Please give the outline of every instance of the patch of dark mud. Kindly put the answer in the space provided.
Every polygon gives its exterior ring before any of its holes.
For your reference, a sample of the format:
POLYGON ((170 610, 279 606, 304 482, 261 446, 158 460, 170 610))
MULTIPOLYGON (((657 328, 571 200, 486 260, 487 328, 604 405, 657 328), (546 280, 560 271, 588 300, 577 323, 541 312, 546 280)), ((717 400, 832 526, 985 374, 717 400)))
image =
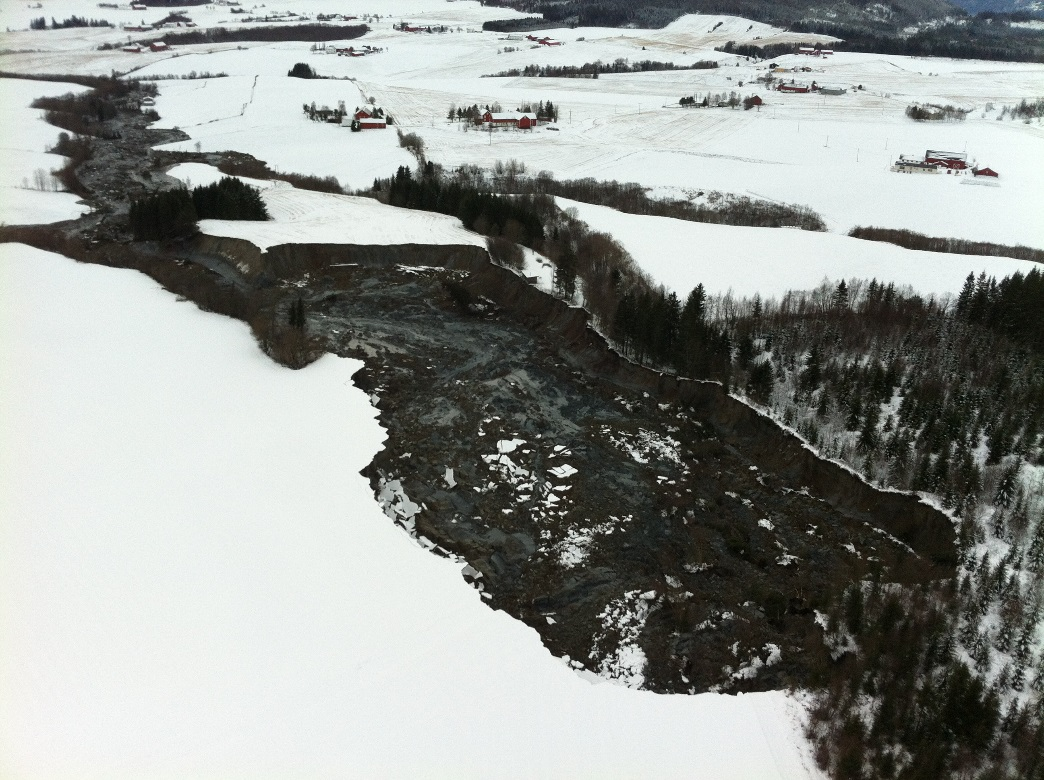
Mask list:
MULTIPOLYGON (((366 471, 388 514, 426 546, 467 560, 469 577, 492 607, 504 610, 535 628, 551 651, 589 670, 661 692, 768 689, 807 682, 822 652, 813 614, 851 582, 866 577, 908 581, 941 575, 946 568, 914 553, 907 545, 876 529, 874 506, 843 510, 794 481, 789 462, 774 470, 768 451, 755 459, 727 439, 713 414, 700 414, 690 401, 668 400, 581 369, 564 355, 561 342, 540 335, 477 290, 474 273, 453 267, 445 268, 369 262, 327 269, 323 282, 307 286, 308 328, 336 353, 364 358, 367 367, 356 379, 372 396, 389 434, 387 445, 366 471), (455 284, 471 290, 470 304, 451 292, 455 284)), ((745 432, 779 454, 781 430, 766 421, 774 432, 745 432)))

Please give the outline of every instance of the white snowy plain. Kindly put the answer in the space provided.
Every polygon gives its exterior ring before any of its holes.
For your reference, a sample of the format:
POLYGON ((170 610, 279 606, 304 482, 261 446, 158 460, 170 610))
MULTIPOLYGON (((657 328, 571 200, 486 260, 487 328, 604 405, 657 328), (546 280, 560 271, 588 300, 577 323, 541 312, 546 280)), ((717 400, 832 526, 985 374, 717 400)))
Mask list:
POLYGON ((150 280, 133 272, 83 265, 18 244, 0 245, 0 395, 3 399, 0 497, 0 777, 574 777, 819 778, 800 735, 798 702, 783 692, 741 695, 662 696, 584 680, 548 654, 531 628, 485 605, 460 576, 461 564, 431 555, 387 521, 360 471, 380 448, 384 434, 366 397, 350 380, 361 363, 328 355, 301 372, 281 369, 258 351, 245 325, 180 303, 150 280))
POLYGON ((836 234, 790 229, 726 226, 652 216, 627 214, 605 207, 559 198, 558 203, 563 209, 575 209, 577 217, 593 229, 611 234, 653 279, 683 297, 701 282, 709 293, 724 293, 730 290, 742 296, 780 297, 789 290, 812 290, 822 283, 854 278, 892 282, 901 287, 907 285, 924 295, 957 295, 969 274, 983 271, 999 279, 1016 272, 1027 273, 1040 265, 1031 262, 1001 257, 974 256, 909 250, 888 243, 862 240, 836 234))
MULTIPOLYGON (((848 88, 844 95, 788 95, 770 91, 755 79, 769 75, 768 65, 713 50, 727 41, 769 43, 795 40, 794 34, 730 16, 689 15, 661 30, 576 29, 547 31, 566 45, 552 49, 476 31, 482 19, 515 13, 469 1, 412 0, 370 10, 361 2, 341 2, 336 9, 321 0, 272 0, 265 11, 389 13, 367 23, 372 31, 351 43, 384 48, 382 53, 356 58, 312 54, 309 42, 186 45, 161 55, 96 50, 100 42, 126 42, 127 33, 105 28, 7 32, 0 62, 8 70, 105 73, 132 70, 135 77, 226 71, 228 78, 159 81, 159 127, 179 127, 192 137, 167 148, 246 151, 282 170, 339 178, 342 184, 358 189, 415 161, 398 144, 393 129, 352 133, 342 127, 308 121, 301 109, 304 104, 353 107, 373 98, 393 115, 398 126, 423 138, 428 159, 448 167, 518 159, 532 172, 548 170, 558 177, 632 180, 673 198, 713 190, 809 206, 821 213, 831 232, 844 233, 856 225, 902 228, 943 236, 1044 248, 1044 193, 1036 173, 1044 163, 1044 130, 1039 122, 997 121, 1002 107, 1039 97, 1044 79, 1043 65, 845 53, 822 59, 785 55, 775 61, 788 71, 775 77, 848 88), (449 106, 500 103, 507 108, 549 99, 562 111, 555 131, 468 133, 462 123, 445 121, 449 106), (572 65, 621 58, 690 64, 699 59, 716 59, 721 68, 603 75, 598 79, 481 77, 529 65, 572 65), (967 151, 969 160, 1001 172, 996 187, 962 186, 970 177, 904 175, 889 170, 899 154, 922 155, 927 148, 967 151), (678 108, 680 96, 758 92, 767 102, 759 111, 678 108), (903 112, 913 102, 949 103, 970 110, 965 122, 913 122, 903 112), (404 18, 419 24, 447 23, 454 32, 428 35, 397 32, 391 25, 404 18), (306 62, 329 79, 303 80, 285 76, 296 62, 306 62), (812 73, 793 73, 794 67, 811 67, 812 73)), ((239 23, 223 6, 193 8, 190 13, 202 26, 239 23)), ((34 10, 0 7, 0 23, 26 26, 34 10)), ((111 21, 126 23, 163 15, 159 8, 146 12, 106 11, 111 21)), ((69 0, 52 0, 50 6, 82 12, 69 0)))

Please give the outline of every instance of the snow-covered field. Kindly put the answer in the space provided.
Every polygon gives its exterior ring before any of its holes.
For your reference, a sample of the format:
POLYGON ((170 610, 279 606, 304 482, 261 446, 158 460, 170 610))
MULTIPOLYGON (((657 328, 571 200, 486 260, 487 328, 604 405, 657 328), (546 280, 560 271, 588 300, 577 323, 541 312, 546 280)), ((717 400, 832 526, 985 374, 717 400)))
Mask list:
POLYGON ((596 230, 610 233, 656 281, 660 282, 683 298, 700 282, 709 293, 732 293, 743 296, 781 296, 788 290, 810 290, 826 281, 836 284, 840 279, 875 278, 912 288, 925 295, 959 294, 968 274, 984 272, 999 279, 1017 272, 1027 273, 1039 264, 1009 258, 973 256, 908 250, 891 244, 857 239, 841 235, 800 230, 726 226, 623 213, 608 208, 558 198, 561 207, 576 210, 577 217, 596 230))
MULTIPOLYGON (((227 79, 160 82, 160 127, 180 127, 193 138, 172 148, 239 149, 288 171, 335 176, 351 187, 362 187, 412 161, 390 130, 356 133, 305 119, 303 104, 355 106, 372 97, 404 127, 424 137, 429 159, 450 166, 518 158, 533 172, 547 170, 562 178, 590 177, 640 182, 674 198, 718 190, 807 205, 821 213, 834 233, 865 225, 913 229, 935 235, 1044 247, 1044 192, 1037 173, 1044 168, 1044 126, 996 119, 1001 106, 1044 95, 1044 65, 840 53, 824 59, 786 55, 775 60, 784 69, 808 65, 813 72, 777 74, 781 78, 849 88, 844 95, 783 95, 752 81, 768 68, 712 49, 728 41, 770 43, 796 40, 793 34, 734 17, 688 15, 662 30, 579 29, 546 31, 565 45, 550 48, 478 31, 483 20, 516 14, 470 1, 406 0, 374 6, 355 0, 331 6, 320 0, 278 0, 252 12, 347 13, 364 19, 372 31, 352 44, 382 47, 383 53, 357 58, 312 54, 307 43, 198 45, 178 47, 174 54, 105 52, 94 49, 102 41, 126 41, 127 34, 115 29, 24 31, 38 10, 12 5, 0 10, 0 21, 10 28, 0 63, 6 69, 103 72, 133 70, 136 76, 226 71, 227 79), (449 105, 501 103, 506 109, 549 98, 561 109, 556 131, 484 134, 445 120, 449 105), (612 62, 618 58, 688 63, 702 58, 720 61, 719 69, 603 75, 598 79, 480 78, 512 67, 612 62), (905 176, 888 170, 899 154, 922 155, 927 148, 966 151, 970 159, 1001 172, 1000 187, 964 186, 964 176, 905 176), (677 108, 682 95, 733 92, 742 96, 758 92, 767 102, 759 111, 677 108), (902 113, 914 101, 955 104, 972 110, 964 123, 915 123, 902 113), (391 29, 395 22, 449 25, 446 34, 410 34, 391 29), (294 63, 304 61, 330 80, 298 80, 285 77, 294 63)), ((240 24, 223 6, 191 8, 190 15, 203 26, 240 24)), ((97 14, 120 24, 160 19, 163 9, 135 12, 97 9, 97 14)), ((84 10, 71 0, 52 0, 45 13, 58 17, 84 10)))
POLYGON ((429 158, 449 167, 518 159, 532 172, 548 170, 558 177, 637 181, 675 198, 713 189, 809 206, 822 213, 832 231, 845 232, 857 224, 907 228, 935 235, 1044 247, 1044 228, 1037 216, 1044 204, 1037 171, 1044 169, 1044 127, 997 119, 1000 107, 1044 94, 1044 66, 841 53, 823 61, 787 55, 776 60, 784 68, 808 65, 816 71, 782 76, 850 88, 845 95, 784 95, 751 82, 768 68, 711 50, 709 30, 719 17, 689 17, 662 31, 580 30, 550 31, 567 44, 553 50, 484 34, 413 35, 392 31, 382 22, 361 41, 387 50, 361 59, 309 54, 306 44, 282 44, 184 54, 143 68, 138 74, 221 70, 231 77, 215 81, 162 81, 161 126, 180 126, 194 138, 172 148, 241 148, 287 170, 334 175, 357 187, 410 162, 390 132, 351 134, 339 127, 309 122, 300 110, 302 103, 356 106, 371 97, 391 113, 402 128, 422 135, 429 158), (480 78, 486 74, 533 64, 571 64, 620 58, 689 62, 703 58, 720 60, 720 69, 602 75, 598 80, 554 78, 480 78), (499 103, 507 109, 550 98, 561 110, 556 131, 482 133, 445 119, 449 106, 499 103), (922 155, 927 148, 966 151, 970 160, 1001 172, 1000 187, 964 186, 968 177, 901 175, 889 170, 899 154, 922 155), (760 94, 767 103, 760 110, 680 109, 676 103, 683 95, 732 92, 760 94), (905 107, 914 101, 950 103, 972 109, 965 122, 916 123, 904 116, 905 107), (284 75, 296 61, 305 61, 331 80, 299 81, 284 75), (200 100, 204 91, 220 89, 221 99, 200 100))
POLYGON ((65 157, 45 152, 56 143, 61 130, 43 121, 43 110, 29 108, 35 98, 82 92, 85 88, 74 84, 13 79, 0 79, 0 190, 0 224, 42 224, 77 218, 87 210, 72 193, 54 191, 60 186, 49 173, 62 167, 66 161, 65 157))
POLYGON ((4 777, 580 777, 817 778, 799 735, 797 703, 785 694, 662 696, 586 681, 547 653, 533 629, 488 608, 459 575, 463 564, 431 555, 386 519, 360 472, 385 438, 366 396, 350 379, 361 363, 328 355, 302 372, 283 370, 261 354, 244 325, 178 302, 137 273, 85 265, 19 245, 0 245, 1 326, 0 395, 4 400, 0 487, 0 774, 4 777))
MULTIPOLYGON (((237 55, 264 64, 255 74, 214 79, 160 82, 161 94, 158 105, 162 118, 157 127, 179 127, 193 139, 164 147, 189 151, 199 147, 207 151, 236 150, 254 155, 276 169, 310 175, 335 176, 341 184, 352 188, 368 188, 376 177, 390 177, 400 165, 413 166, 416 160, 399 145, 395 130, 353 132, 338 125, 313 122, 304 115, 303 105, 314 103, 335 108, 341 100, 351 109, 365 101, 358 88, 350 81, 288 79, 285 74, 303 55, 300 44, 283 44, 292 50, 255 49, 248 52, 229 52, 223 56, 235 61, 237 55)), ((223 64, 206 66, 225 70, 223 64)))

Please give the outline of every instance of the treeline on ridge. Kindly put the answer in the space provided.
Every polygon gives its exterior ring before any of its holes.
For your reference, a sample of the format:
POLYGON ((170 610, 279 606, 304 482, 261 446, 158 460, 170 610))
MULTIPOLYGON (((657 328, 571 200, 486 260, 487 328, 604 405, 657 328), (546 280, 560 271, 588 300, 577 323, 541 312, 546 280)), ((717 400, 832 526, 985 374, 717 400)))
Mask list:
POLYGON ((632 62, 624 58, 617 58, 613 63, 605 63, 600 60, 576 66, 566 65, 561 66, 532 64, 520 69, 515 68, 488 75, 483 77, 556 77, 579 78, 596 78, 602 74, 632 73, 681 70, 717 69, 719 65, 715 60, 698 60, 689 65, 676 65, 672 62, 666 62, 647 60, 632 62))
MULTIPOLYGON (((56 20, 53 16, 51 19, 50 29, 63 29, 81 27, 113 27, 112 23, 104 19, 96 19, 77 16, 73 15, 61 21, 56 20)), ((49 29, 45 17, 41 16, 30 21, 30 30, 42 30, 49 29)))
POLYGON ((850 230, 848 235, 855 238, 891 243, 908 249, 970 255, 1007 257, 1035 262, 1044 264, 1044 251, 1020 245, 1004 245, 987 242, 980 242, 954 238, 932 237, 909 230, 858 226, 850 230))
MULTIPOLYGON (((270 170, 266 163, 246 154, 226 152, 217 166, 218 170, 229 176, 239 176, 256 179, 284 181, 299 189, 338 194, 348 194, 335 176, 320 176, 270 170)), ((174 153, 177 159, 192 159, 193 155, 184 153, 174 153)))
POLYGON ((690 221, 741 226, 768 227, 791 227, 814 231, 822 231, 826 229, 821 217, 809 207, 754 199, 748 197, 716 192, 707 192, 705 202, 649 198, 646 187, 635 183, 603 182, 591 178, 559 181, 542 171, 533 177, 503 177, 494 180, 494 186, 512 193, 540 193, 610 207, 627 213, 675 218, 690 221))
MULTIPOLYGON (((161 39, 169 45, 183 45, 213 43, 244 42, 269 42, 302 41, 318 42, 347 40, 360 37, 370 30, 364 25, 297 24, 295 25, 276 25, 264 27, 228 28, 223 27, 199 28, 178 32, 165 32, 161 39)), ((118 48, 126 44, 116 43, 101 44, 99 50, 118 48)))

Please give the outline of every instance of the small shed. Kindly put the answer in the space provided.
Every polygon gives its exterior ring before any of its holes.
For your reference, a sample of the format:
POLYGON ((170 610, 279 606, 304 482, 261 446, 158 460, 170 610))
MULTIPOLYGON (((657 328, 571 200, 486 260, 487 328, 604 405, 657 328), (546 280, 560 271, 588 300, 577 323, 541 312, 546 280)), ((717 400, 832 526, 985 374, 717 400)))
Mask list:
POLYGON ((988 177, 999 178, 999 174, 990 168, 988 167, 984 167, 980 168, 973 168, 972 170, 973 176, 979 177, 980 176, 984 176, 988 177))

